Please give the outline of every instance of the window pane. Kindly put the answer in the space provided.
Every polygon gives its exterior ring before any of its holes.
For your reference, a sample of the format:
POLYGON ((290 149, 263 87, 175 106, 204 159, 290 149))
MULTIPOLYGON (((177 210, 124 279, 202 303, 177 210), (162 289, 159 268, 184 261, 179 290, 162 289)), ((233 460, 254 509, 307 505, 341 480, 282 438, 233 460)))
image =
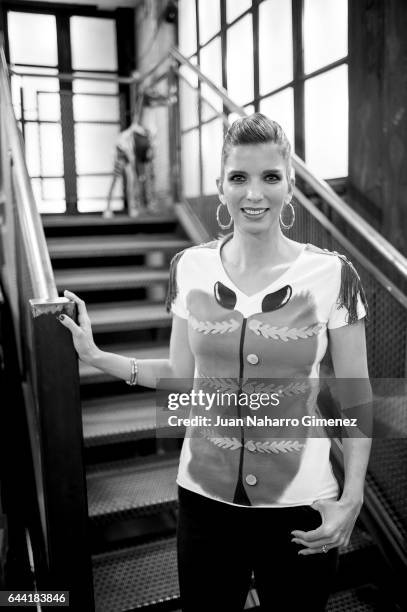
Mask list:
POLYGON ((65 187, 63 178, 49 178, 42 180, 42 195, 44 200, 60 200, 65 199, 65 187))
POLYGON ((39 125, 40 143, 40 160, 41 174, 45 176, 63 176, 64 172, 63 162, 62 139, 62 132, 60 124, 48 124, 44 123, 39 125))
MULTIPOLYGON (((200 51, 201 71, 218 86, 222 85, 221 49, 220 36, 215 39, 200 51)), ((205 99, 208 102, 218 110, 222 111, 223 105, 222 101, 218 95, 207 85, 202 82, 201 89, 202 95, 205 99)), ((205 103, 202 114, 202 120, 207 120, 215 114, 205 103)))
POLYGON ((348 176, 348 83, 347 66, 343 65, 326 73, 305 81, 305 125, 306 163, 317 174, 323 178, 334 178, 348 176))
POLYGON ((220 0, 199 0, 199 27, 200 43, 201 45, 205 43, 220 30, 220 0))
POLYGON ((347 12, 348 0, 305 0, 304 7, 304 64, 305 72, 308 73, 330 63, 347 55, 348 51, 348 17, 347 12))
POLYGON ((39 161, 40 152, 39 137, 39 126, 35 123, 29 123, 25 125, 25 155, 28 172, 30 176, 37 176, 41 175, 39 161))
POLYGON ((73 103, 74 121, 113 121, 120 122, 119 98, 113 96, 107 97, 100 95, 96 96, 88 95, 73 95, 73 103))
POLYGON ((35 199, 36 201, 39 212, 43 214, 48 213, 62 213, 66 212, 65 194, 63 179, 48 179, 41 181, 41 179, 32 179, 31 182, 35 199))
POLYGON ((61 116, 60 109, 60 97, 58 93, 40 92, 37 99, 38 101, 38 117, 40 121, 60 121, 61 116))
POLYGON ((294 109, 293 90, 291 87, 262 100, 260 103, 260 112, 261 112, 271 119, 279 123, 283 129, 294 151, 294 109))
POLYGON ((198 116, 198 92, 180 77, 179 85, 180 91, 180 110, 181 130, 186 130, 197 125, 199 121, 198 116))
MULTIPOLYGON (((20 113, 20 86, 23 90, 23 96, 25 120, 36 120, 39 118, 38 111, 38 105, 39 101, 37 97, 38 92, 50 91, 51 92, 59 92, 59 82, 57 78, 47 77, 36 77, 12 75, 12 87, 13 105, 20 113)), ((34 69, 25 66, 19 67, 21 72, 43 72, 47 74, 54 74, 57 72, 52 69, 34 69)), ((53 116, 57 114, 54 97, 53 108, 53 116)), ((41 104, 47 104, 46 100, 42 100, 41 104)))
POLYGON ((27 123, 25 127, 25 146, 27 167, 30 176, 63 176, 63 163, 61 126, 58 124, 45 124, 27 123))
POLYGON ((187 197, 194 197, 200 194, 199 158, 199 147, 198 130, 194 130, 183 135, 182 136, 182 147, 181 151, 182 155, 182 182, 184 195, 187 197))
MULTIPOLYGON (((77 180, 78 198, 78 208, 79 212, 100 212, 106 209, 107 197, 113 176, 79 176, 77 180)), ((118 211, 123 210, 124 206, 123 191, 123 183, 121 177, 116 181, 111 204, 113 210, 118 211)))
POLYGON ((76 167, 78 174, 111 173, 113 170, 115 147, 116 140, 119 132, 119 127, 115 125, 101 125, 75 124, 76 163, 76 167))
POLYGON ((58 62, 57 51, 56 22, 55 16, 32 13, 14 12, 10 11, 8 14, 8 28, 10 52, 10 59, 11 63, 30 64, 32 65, 57 66, 58 62))
POLYGON ((179 48, 182 54, 188 56, 196 51, 197 46, 196 33, 197 35, 196 15, 195 0, 180 0, 178 7, 179 21, 179 48))
POLYGON ((220 175, 220 168, 221 152, 223 140, 223 123, 221 119, 216 119, 202 126, 202 153, 203 175, 203 193, 208 195, 217 193, 216 180, 220 175))
POLYGON ((259 5, 259 62, 260 84, 260 94, 263 95, 291 81, 293 77, 292 21, 291 3, 284 0, 268 0, 259 5))
POLYGON ((251 7, 252 3, 251 0, 227 0, 227 8, 226 6, 227 13, 227 22, 229 23, 231 22, 244 12, 251 7))
POLYGON ((246 103, 253 99, 253 44, 252 21, 251 15, 248 15, 227 30, 227 80, 229 97, 236 103, 241 105, 246 103))
MULTIPOLYGON (((78 176, 77 181, 77 191, 79 199, 103 199, 104 197, 106 201, 112 180, 112 175, 108 175, 104 176, 78 176)), ((116 181, 112 198, 119 199, 123 197, 123 183, 120 176, 116 181)))
POLYGON ((75 16, 70 18, 71 32, 72 60, 72 70, 109 70, 113 71, 117 70, 117 57, 115 21, 111 19, 107 19, 75 16))
MULTIPOLYGON (((78 199, 78 210, 80 213, 95 212, 103 212, 106 208, 106 199, 78 199)), ((122 200, 117 200, 113 199, 111 202, 111 207, 113 211, 119 211, 124 209, 124 205, 122 200)))

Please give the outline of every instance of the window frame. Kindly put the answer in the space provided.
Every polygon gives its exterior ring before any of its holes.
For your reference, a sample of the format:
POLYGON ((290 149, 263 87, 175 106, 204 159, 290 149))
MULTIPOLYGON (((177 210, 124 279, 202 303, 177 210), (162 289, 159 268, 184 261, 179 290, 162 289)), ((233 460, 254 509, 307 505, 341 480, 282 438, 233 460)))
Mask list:
MULTIPOLYGON (((98 9, 92 6, 59 4, 58 5, 42 2, 28 2, 24 0, 16 0, 0 3, 0 20, 3 28, 6 59, 10 63, 10 44, 8 32, 8 12, 37 13, 51 15, 56 17, 58 66, 56 67, 57 73, 72 73, 72 62, 70 27, 70 18, 75 16, 107 19, 115 21, 117 52, 117 70, 80 70, 81 76, 86 74, 121 75, 128 76, 136 67, 135 60, 131 61, 130 57, 120 48, 121 32, 125 30, 128 44, 135 48, 135 37, 134 26, 130 26, 130 21, 126 17, 126 13, 132 9, 117 9, 113 11, 98 9)), ((60 80, 60 98, 62 139, 66 210, 64 214, 78 214, 78 199, 77 184, 79 176, 76 168, 73 111, 73 81, 60 80), (67 102, 62 103, 62 96, 65 92, 67 102)), ((120 131, 128 126, 131 116, 129 89, 119 83, 117 96, 119 103, 119 118, 118 123, 120 131)), ((25 123, 32 122, 39 124, 44 123, 55 123, 55 121, 26 120, 22 112, 22 120, 21 124, 23 136, 25 123)), ((31 67, 44 68, 45 67, 26 63, 14 65, 31 67)), ((111 124, 112 121, 101 121, 97 124, 111 124)), ((39 175, 33 178, 46 179, 46 175, 39 175)))

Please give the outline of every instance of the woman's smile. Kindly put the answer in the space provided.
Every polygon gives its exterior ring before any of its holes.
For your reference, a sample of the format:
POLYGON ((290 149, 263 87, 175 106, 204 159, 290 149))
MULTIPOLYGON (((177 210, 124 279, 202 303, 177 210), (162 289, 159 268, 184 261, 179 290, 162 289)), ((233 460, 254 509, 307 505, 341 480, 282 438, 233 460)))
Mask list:
POLYGON ((264 207, 259 208, 249 207, 242 207, 241 210, 244 215, 246 218, 250 218, 252 220, 259 220, 263 218, 269 210, 268 208, 264 207))

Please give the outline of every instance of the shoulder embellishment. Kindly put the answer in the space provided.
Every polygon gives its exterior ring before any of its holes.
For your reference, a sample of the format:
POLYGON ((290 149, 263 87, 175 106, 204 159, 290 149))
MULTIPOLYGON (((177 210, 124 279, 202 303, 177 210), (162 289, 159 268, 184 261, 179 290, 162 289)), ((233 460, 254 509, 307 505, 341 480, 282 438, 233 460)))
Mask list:
POLYGON ((330 251, 327 249, 322 249, 311 244, 307 244, 308 248, 313 251, 323 254, 332 255, 338 257, 342 264, 341 273, 341 282, 339 294, 337 301, 337 309, 344 307, 348 310, 348 324, 353 324, 358 321, 357 304, 359 295, 366 312, 366 320, 368 320, 368 306, 367 299, 361 281, 360 277, 353 264, 346 256, 335 251, 330 251))

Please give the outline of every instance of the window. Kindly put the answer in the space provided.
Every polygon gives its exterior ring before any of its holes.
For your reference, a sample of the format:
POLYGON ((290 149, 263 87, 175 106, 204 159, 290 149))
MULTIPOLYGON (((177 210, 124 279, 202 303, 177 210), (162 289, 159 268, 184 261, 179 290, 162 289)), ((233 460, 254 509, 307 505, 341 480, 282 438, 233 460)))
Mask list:
POLYGON ((343 65, 306 81, 305 86, 305 108, 306 160, 311 170, 320 176, 327 178, 345 177, 348 173, 348 89, 347 66, 343 65))
POLYGON ((200 45, 204 44, 220 30, 220 4, 219 0, 198 0, 199 22, 199 31, 200 45))
POLYGON ((199 148, 199 133, 198 128, 187 133, 182 136, 182 145, 181 149, 182 153, 182 176, 184 192, 186 197, 194 197, 200 195, 200 171, 199 148))
POLYGON ((259 10, 259 62, 260 84, 260 94, 264 95, 292 81, 293 75, 293 53, 291 3, 284 0, 267 0, 260 5, 259 10))
POLYGON ((223 124, 220 119, 216 119, 202 126, 202 154, 205 161, 203 168, 203 194, 209 194, 216 193, 216 180, 220 175, 220 164, 223 135, 223 124))
POLYGON ((254 96, 253 81, 253 49, 252 16, 247 15, 230 27, 227 32, 227 84, 228 94, 231 99, 239 105, 243 105, 252 100, 254 96))
POLYGON ((348 52, 347 17, 347 0, 304 0, 304 69, 307 74, 346 56, 348 52))
POLYGON ((70 20, 71 47, 72 49, 72 70, 90 70, 115 71, 118 69, 117 60, 117 46, 115 24, 114 19, 106 19, 74 16, 70 20))
POLYGON ((231 22, 238 17, 244 12, 250 8, 251 8, 252 2, 251 0, 227 0, 226 4, 226 8, 227 20, 229 24, 231 22))
MULTIPOLYGON (((122 112, 117 82, 84 78, 95 71, 105 78, 118 73, 118 62, 116 32, 116 20, 109 15, 99 13, 95 16, 69 15, 61 19, 62 27, 57 32, 55 15, 13 10, 6 11, 9 40, 9 51, 14 73, 11 80, 13 105, 23 133, 28 168, 40 213, 65 212, 68 199, 71 212, 77 208, 80 212, 104 209, 113 171, 115 140, 120 129, 122 112), (56 77, 58 72, 69 72, 72 66, 74 81, 60 80, 56 77)), ((119 181, 114 195, 113 208, 123 209, 123 193, 119 181)))
MULTIPOLYGON (((295 151, 316 174, 327 179, 347 176, 348 154, 348 90, 347 81, 348 41, 347 28, 348 17, 347 0, 305 0, 298 2, 282 0, 190 0, 181 0, 179 25, 180 39, 185 48, 196 57, 203 72, 216 84, 224 87, 232 101, 245 108, 246 112, 260 111, 281 124, 295 151)), ((194 128, 194 146, 199 148, 193 162, 200 161, 199 178, 201 194, 216 193, 213 177, 216 173, 215 151, 221 141, 221 112, 229 113, 218 97, 206 84, 193 92, 183 87, 181 95, 182 118, 182 129, 185 137, 194 128), (215 108, 219 116, 200 99, 199 91, 215 108)))
POLYGON ((294 151, 294 105, 293 90, 291 87, 260 101, 260 111, 273 120, 280 124, 284 131, 294 151))
POLYGON ((188 27, 183 27, 179 28, 179 48, 182 54, 188 57, 194 53, 195 53, 197 46, 196 13, 195 1, 191 2, 191 0, 180 0, 178 8, 179 22, 181 24, 188 24, 188 27))
MULTIPOLYGON (((202 49, 200 53, 200 65, 202 72, 212 80, 217 86, 222 86, 222 74, 221 51, 221 44, 220 37, 217 37, 202 49)), ((201 86, 202 97, 214 107, 218 112, 222 111, 222 101, 219 97, 210 87, 203 83, 201 86)), ((203 104, 204 108, 202 114, 202 120, 205 121, 214 116, 214 112, 207 104, 203 104)))
POLYGON ((10 62, 14 64, 50 66, 55 67, 58 63, 57 44, 56 21, 55 16, 51 15, 9 11, 8 16, 8 29, 10 44, 10 62))

